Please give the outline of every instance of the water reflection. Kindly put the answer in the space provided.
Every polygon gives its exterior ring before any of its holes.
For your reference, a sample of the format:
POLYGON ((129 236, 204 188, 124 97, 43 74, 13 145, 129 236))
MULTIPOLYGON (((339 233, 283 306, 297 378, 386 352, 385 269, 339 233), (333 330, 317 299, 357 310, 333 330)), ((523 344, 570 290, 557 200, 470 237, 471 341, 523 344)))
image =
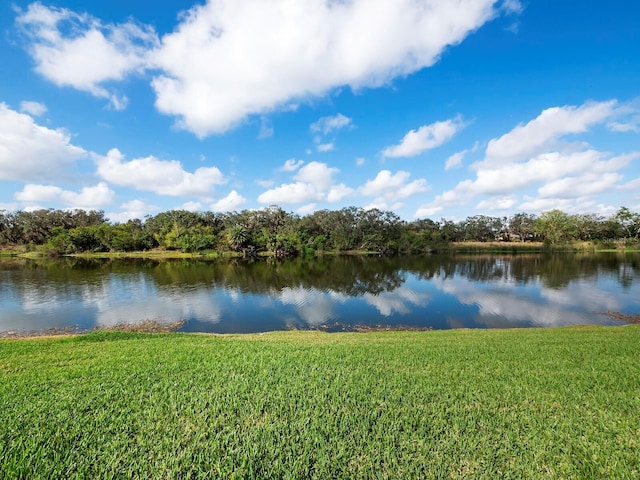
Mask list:
POLYGON ((0 331, 75 327, 83 329, 151 319, 167 323, 184 320, 186 331, 249 332, 294 328, 317 328, 338 329, 356 325, 379 325, 442 328, 491 328, 585 324, 623 324, 601 313, 615 311, 630 314, 640 312, 640 255, 599 255, 439 256, 385 258, 339 257, 285 261, 262 260, 253 262, 188 260, 84 260, 71 258, 55 261, 11 259, 0 260, 0 331))

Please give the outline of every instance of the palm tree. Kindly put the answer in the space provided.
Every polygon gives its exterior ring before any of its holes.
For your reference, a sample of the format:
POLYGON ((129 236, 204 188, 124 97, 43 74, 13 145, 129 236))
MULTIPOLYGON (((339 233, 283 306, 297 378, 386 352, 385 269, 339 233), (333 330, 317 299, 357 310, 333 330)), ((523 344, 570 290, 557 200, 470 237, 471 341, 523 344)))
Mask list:
POLYGON ((239 224, 235 224, 228 229, 227 234, 227 239, 231 248, 234 250, 238 251, 243 248, 248 240, 248 234, 247 230, 244 226, 239 224))

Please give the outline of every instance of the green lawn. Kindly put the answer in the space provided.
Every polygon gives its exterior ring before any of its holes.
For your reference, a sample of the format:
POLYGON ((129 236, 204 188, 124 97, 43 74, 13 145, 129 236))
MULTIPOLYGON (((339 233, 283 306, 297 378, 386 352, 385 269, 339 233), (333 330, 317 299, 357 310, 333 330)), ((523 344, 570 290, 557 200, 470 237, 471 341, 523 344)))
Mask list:
POLYGON ((332 334, 313 332, 294 332, 225 336, 99 332, 76 337, 0 341, 0 478, 319 478, 490 478, 640 478, 640 326, 621 327, 332 334))

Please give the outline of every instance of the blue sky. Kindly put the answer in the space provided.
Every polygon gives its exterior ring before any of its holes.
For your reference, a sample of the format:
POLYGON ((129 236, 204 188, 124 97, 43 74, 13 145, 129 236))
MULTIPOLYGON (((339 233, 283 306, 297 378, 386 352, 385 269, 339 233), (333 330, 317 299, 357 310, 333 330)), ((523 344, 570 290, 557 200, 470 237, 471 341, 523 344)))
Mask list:
POLYGON ((424 218, 460 220, 472 215, 507 216, 520 211, 538 213, 558 207, 567 212, 609 215, 623 205, 640 212, 640 3, 629 0, 596 1, 520 0, 212 0, 189 5, 184 2, 79 1, 29 2, 18 0, 0 5, 0 209, 79 208, 104 210, 110 220, 121 221, 173 209, 231 211, 276 205, 299 214, 348 206, 392 210, 405 219, 424 218))

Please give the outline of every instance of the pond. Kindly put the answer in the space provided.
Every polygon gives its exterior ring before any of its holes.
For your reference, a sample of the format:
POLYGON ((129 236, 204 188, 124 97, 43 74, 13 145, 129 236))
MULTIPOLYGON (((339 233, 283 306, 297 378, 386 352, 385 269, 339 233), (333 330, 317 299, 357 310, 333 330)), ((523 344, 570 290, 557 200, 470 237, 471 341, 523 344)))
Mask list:
POLYGON ((627 323, 604 313, 615 312, 630 315, 640 312, 640 254, 552 255, 518 255, 465 255, 376 258, 352 256, 286 260, 263 259, 250 262, 239 260, 166 260, 130 259, 90 260, 75 258, 52 260, 0 259, 0 332, 25 332, 58 329, 84 330, 149 320, 167 324, 182 320, 181 331, 244 333, 291 329, 354 330, 370 328, 422 328, 426 329, 548 327, 584 324, 622 325, 627 323))

